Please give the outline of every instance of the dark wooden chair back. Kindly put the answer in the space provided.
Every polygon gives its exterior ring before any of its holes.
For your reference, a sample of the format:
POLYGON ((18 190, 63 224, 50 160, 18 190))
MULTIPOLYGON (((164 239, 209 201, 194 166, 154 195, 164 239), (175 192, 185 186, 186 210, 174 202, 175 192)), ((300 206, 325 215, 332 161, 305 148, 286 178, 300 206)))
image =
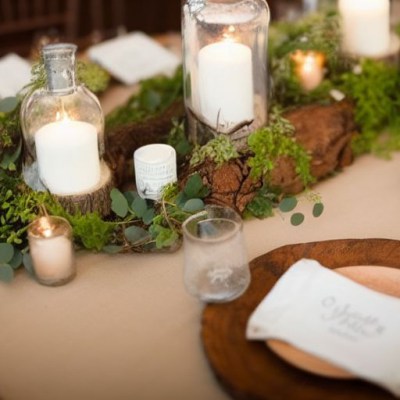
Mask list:
POLYGON ((79 0, 0 0, 0 51, 3 53, 7 51, 14 51, 20 53, 26 53, 29 48, 36 33, 46 33, 52 29, 56 30, 58 35, 65 41, 73 41, 77 35, 77 17, 79 0), (7 42, 8 46, 4 46, 7 42))

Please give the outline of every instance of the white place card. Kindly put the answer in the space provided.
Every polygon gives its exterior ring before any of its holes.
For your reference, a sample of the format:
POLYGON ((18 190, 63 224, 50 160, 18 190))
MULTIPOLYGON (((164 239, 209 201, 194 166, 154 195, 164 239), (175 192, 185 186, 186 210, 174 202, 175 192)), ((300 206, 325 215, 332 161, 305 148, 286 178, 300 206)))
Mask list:
POLYGON ((173 53, 142 32, 134 32, 129 34, 109 40, 91 47, 88 51, 89 58, 94 62, 98 63, 117 79, 127 85, 133 84, 150 77, 160 74, 171 75, 182 61, 173 53))
POLYGON ((279 339, 344 369, 360 377, 375 383, 391 391, 395 396, 400 396, 400 299, 380 293, 365 287, 333 271, 323 267, 317 261, 304 259, 293 265, 281 278, 252 314, 248 322, 246 335, 248 339, 264 340, 269 339, 279 339))
POLYGON ((30 82, 31 76, 31 67, 30 63, 16 54, 12 53, 0 58, 0 98, 3 98, 16 96, 21 89, 30 82))

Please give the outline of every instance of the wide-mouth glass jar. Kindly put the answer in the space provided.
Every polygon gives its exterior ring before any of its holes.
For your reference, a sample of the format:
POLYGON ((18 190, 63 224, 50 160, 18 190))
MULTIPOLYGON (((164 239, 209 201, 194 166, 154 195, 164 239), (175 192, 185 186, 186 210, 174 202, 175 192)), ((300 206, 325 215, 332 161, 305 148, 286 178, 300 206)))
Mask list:
POLYGON ((220 134, 228 135, 233 141, 241 143, 243 138, 247 137, 249 133, 266 124, 267 116, 267 43, 270 15, 268 6, 265 0, 188 0, 183 4, 182 17, 182 32, 183 36, 185 104, 188 116, 190 135, 194 142, 202 144, 220 134))

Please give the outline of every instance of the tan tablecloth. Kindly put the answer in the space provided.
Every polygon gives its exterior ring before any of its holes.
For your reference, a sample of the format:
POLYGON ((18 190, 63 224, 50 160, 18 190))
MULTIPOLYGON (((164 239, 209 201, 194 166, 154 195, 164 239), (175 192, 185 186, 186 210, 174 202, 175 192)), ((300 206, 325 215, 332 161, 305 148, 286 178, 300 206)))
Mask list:
MULTIPOLYGON (((22 270, 10 285, 0 283, 0 400, 120 400, 124 399, 157 400, 222 400, 228 398, 216 381, 204 355, 199 334, 201 321, 202 305, 186 293, 183 284, 183 255, 181 250, 174 254, 154 255, 108 255, 83 252, 78 255, 78 274, 75 280, 64 287, 50 288, 39 285, 22 270)), ((304 200, 299 208, 306 214, 306 221, 299 227, 291 227, 289 215, 281 215, 262 221, 257 220, 247 221, 244 227, 250 260, 283 244, 343 238, 383 238, 400 239, 400 154, 396 154, 390 162, 369 156, 362 157, 342 173, 317 185, 315 190, 321 194, 326 208, 325 213, 318 219, 312 217, 310 203, 304 200)), ((113 101, 102 100, 107 110, 122 98, 115 95, 124 90, 115 87, 111 92, 113 101)))

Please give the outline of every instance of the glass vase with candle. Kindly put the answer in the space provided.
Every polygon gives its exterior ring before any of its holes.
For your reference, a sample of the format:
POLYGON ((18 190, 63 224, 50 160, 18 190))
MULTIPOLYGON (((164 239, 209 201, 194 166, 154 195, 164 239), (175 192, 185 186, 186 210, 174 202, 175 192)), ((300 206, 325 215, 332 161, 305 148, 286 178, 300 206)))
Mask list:
POLYGON ((24 177, 27 184, 36 190, 47 190, 56 195, 71 195, 88 193, 95 189, 100 181, 101 160, 104 152, 104 119, 101 107, 97 98, 85 87, 76 82, 76 68, 75 55, 77 47, 72 44, 54 44, 43 47, 42 54, 47 82, 47 87, 36 90, 26 97, 21 107, 21 123, 25 142, 24 165, 24 177))
POLYGON ((240 148, 246 141, 246 137, 254 130, 266 124, 267 118, 267 41, 270 16, 268 5, 264 0, 188 0, 183 4, 182 19, 182 27, 184 58, 183 62, 184 70, 185 103, 189 124, 190 137, 195 143, 202 144, 220 134, 228 135, 240 148))
POLYGON ((66 283, 74 278, 76 272, 75 263, 75 258, 72 239, 72 229, 69 223, 63 218, 51 216, 43 216, 33 221, 28 228, 28 236, 30 253, 33 265, 33 268, 36 279, 41 283, 48 286, 58 286, 66 283))

